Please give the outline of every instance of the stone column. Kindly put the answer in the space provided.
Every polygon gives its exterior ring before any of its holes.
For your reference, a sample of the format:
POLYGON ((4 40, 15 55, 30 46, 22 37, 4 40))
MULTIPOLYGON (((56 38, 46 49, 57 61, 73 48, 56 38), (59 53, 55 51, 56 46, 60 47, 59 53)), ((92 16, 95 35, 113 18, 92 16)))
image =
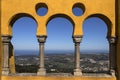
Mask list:
POLYGON ((116 44, 115 37, 108 37, 109 45, 109 59, 110 63, 109 61, 110 74, 114 76, 115 76, 116 63, 115 58, 116 60, 116 55, 115 51, 116 47, 115 48, 116 44))
POLYGON ((3 48, 3 58, 2 71, 2 75, 8 75, 10 73, 9 60, 9 56, 10 48, 9 50, 10 44, 11 36, 2 36, 2 40, 3 48))
POLYGON ((82 39, 82 36, 75 36, 74 35, 73 40, 75 44, 75 63, 74 76, 81 76, 82 74, 82 72, 80 68, 80 43, 82 39))
POLYGON ((46 75, 46 70, 44 64, 44 44, 46 40, 46 36, 37 36, 39 44, 40 54, 40 60, 39 71, 38 69, 37 75, 41 75, 42 76, 46 75))

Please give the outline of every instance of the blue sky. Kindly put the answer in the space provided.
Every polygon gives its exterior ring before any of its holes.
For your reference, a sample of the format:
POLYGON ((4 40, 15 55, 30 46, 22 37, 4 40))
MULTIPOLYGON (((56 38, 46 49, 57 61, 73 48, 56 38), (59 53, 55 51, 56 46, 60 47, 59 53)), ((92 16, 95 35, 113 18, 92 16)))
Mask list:
MULTIPOLYGON (((74 49, 74 45, 72 37, 73 26, 70 21, 64 18, 58 17, 53 19, 48 23, 47 27, 47 31, 48 35, 45 45, 45 50, 50 50, 67 51, 71 50, 72 52, 74 49)), ((100 19, 95 17, 93 17, 86 20, 83 25, 83 31, 84 33, 82 41, 80 44, 80 50, 84 52, 84 51, 99 52, 105 52, 109 50, 108 47, 109 47, 108 42, 106 38, 107 31, 107 27, 103 20, 100 19)), ((24 17, 19 19, 14 23, 13 28, 13 34, 12 43, 14 46, 15 50, 39 50, 39 45, 36 36, 37 25, 35 21, 32 19, 28 17, 24 17)), ((78 9, 73 11, 78 11, 74 14, 80 15, 79 14, 81 15, 81 13, 80 14, 79 11, 78 9)))

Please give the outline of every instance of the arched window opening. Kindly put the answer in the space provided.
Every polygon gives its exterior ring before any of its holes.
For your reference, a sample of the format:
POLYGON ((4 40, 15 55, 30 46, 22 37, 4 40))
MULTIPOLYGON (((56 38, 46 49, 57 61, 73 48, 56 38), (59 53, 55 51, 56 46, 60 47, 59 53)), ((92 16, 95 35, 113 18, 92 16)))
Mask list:
POLYGON ((35 73, 37 72, 39 60, 37 56, 39 52, 39 45, 36 37, 36 33, 37 25, 35 21, 36 20, 31 19, 33 18, 25 17, 21 17, 23 18, 20 18, 13 24, 12 29, 13 34, 12 39, 11 41, 14 47, 15 58, 16 72, 19 73, 35 73))
POLYGON ((72 73, 74 68, 74 58, 73 60, 74 56, 73 58, 74 48, 74 44, 72 39, 72 35, 73 27, 72 23, 66 19, 61 17, 56 17, 58 18, 53 18, 52 21, 51 19, 47 25, 47 39, 45 45, 45 49, 46 47, 45 51, 46 55, 45 60, 45 64, 47 71, 47 73, 72 73))
POLYGON ((107 30, 108 27, 103 20, 97 17, 90 17, 92 18, 88 18, 87 21, 86 19, 83 25, 83 30, 84 34, 81 45, 81 65, 82 71, 88 73, 86 72, 95 73, 103 73, 103 72, 107 73, 109 70, 109 43, 107 37, 106 39, 107 35, 108 29, 107 30))

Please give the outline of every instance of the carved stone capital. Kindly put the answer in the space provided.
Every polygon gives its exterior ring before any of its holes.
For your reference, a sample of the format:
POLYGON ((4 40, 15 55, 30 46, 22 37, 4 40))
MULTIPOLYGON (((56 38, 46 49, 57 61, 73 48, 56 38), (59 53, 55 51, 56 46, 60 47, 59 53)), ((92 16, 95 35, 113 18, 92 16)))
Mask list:
POLYGON ((38 40, 38 42, 42 43, 46 42, 46 40, 47 36, 37 36, 38 40))
POLYGON ((73 36, 73 39, 74 43, 80 43, 82 40, 82 36, 73 36))
POLYGON ((10 43, 12 36, 7 35, 3 35, 2 38, 2 42, 5 43, 10 43))
POLYGON ((112 44, 116 43, 116 37, 108 37, 108 40, 110 44, 112 44))

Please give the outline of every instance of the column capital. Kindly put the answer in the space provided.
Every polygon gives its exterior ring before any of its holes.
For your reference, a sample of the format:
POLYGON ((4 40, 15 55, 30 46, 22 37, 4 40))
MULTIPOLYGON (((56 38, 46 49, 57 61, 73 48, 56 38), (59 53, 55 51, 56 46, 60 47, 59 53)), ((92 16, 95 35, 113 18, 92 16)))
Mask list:
POLYGON ((10 43, 12 36, 6 35, 2 35, 2 42, 5 43, 10 43))
POLYGON ((116 37, 107 37, 110 44, 112 44, 116 43, 116 37))
POLYGON ((82 39, 83 36, 74 36, 72 37, 74 42, 75 43, 80 43, 82 39))
POLYGON ((46 40, 47 36, 37 36, 38 40, 38 42, 42 43, 46 42, 46 40))

